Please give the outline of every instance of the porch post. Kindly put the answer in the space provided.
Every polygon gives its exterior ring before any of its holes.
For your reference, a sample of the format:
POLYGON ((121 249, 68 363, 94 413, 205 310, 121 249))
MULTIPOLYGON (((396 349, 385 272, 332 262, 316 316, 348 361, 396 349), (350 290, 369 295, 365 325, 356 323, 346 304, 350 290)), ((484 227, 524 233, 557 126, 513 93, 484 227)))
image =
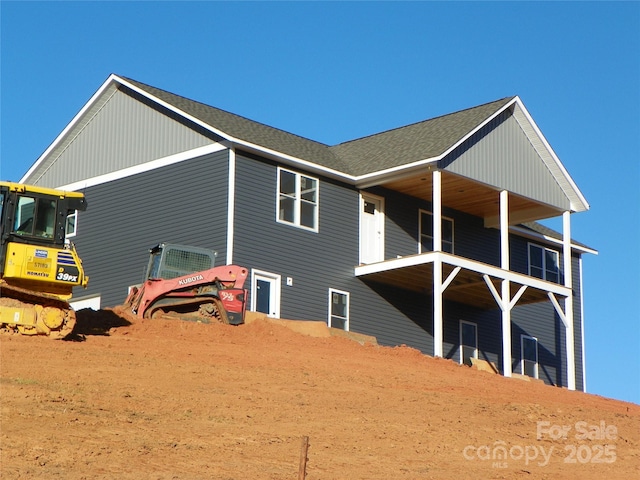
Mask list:
MULTIPOLYGON (((512 358, 511 335, 511 310, 510 283, 508 279, 503 279, 501 285, 502 309, 501 307, 502 319, 502 334, 503 356, 503 375, 506 377, 512 377, 512 358)), ((510 270, 508 207, 508 191, 503 189, 500 193, 500 224, 501 268, 504 270, 510 270)))
MULTIPOLYGON (((438 255, 433 263, 433 307, 434 357, 443 357, 443 311, 442 288, 442 259, 438 255)), ((441 227, 442 223, 441 214, 441 172, 437 170, 432 173, 432 187, 433 197, 432 201, 433 235, 433 252, 442 252, 441 227)))
POLYGON ((564 286, 571 290, 565 301, 566 333, 567 374, 567 388, 570 390, 576 390, 575 373, 574 321, 573 304, 572 279, 571 244, 571 239, 570 210, 563 212, 563 249, 564 271, 564 286))

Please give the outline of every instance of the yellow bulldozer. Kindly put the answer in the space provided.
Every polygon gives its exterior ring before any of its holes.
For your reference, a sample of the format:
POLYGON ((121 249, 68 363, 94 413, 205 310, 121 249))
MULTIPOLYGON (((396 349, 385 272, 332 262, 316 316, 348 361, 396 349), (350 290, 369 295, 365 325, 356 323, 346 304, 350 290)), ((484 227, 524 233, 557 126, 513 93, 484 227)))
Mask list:
POLYGON ((69 221, 75 221, 77 211, 84 211, 87 205, 84 194, 0 181, 0 331, 27 335, 44 335, 54 338, 64 338, 72 332, 76 322, 75 313, 69 303, 74 285, 86 287, 88 281, 75 248, 66 238, 69 221))

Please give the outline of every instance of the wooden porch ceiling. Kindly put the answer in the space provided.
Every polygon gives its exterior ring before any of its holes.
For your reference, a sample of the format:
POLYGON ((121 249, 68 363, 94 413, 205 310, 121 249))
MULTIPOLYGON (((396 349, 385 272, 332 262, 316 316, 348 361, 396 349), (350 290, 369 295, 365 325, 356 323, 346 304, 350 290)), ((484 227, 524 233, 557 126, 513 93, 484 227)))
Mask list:
MULTIPOLYGON (((446 171, 442 171, 442 205, 485 219, 485 226, 492 227, 499 225, 499 189, 446 171)), ((513 225, 529 221, 555 217, 562 214, 557 208, 511 193, 509 197, 509 223, 513 225)), ((425 172, 420 174, 389 182, 383 187, 431 202, 432 198, 432 172, 425 172)))
MULTIPOLYGON (((481 274, 470 270, 462 269, 443 293, 444 299, 468 305, 485 310, 499 308, 481 274)), ((427 294, 432 296, 433 288, 433 263, 426 263, 418 265, 364 275, 361 279, 366 282, 373 282, 427 294)), ((548 301, 547 292, 529 286, 516 304, 521 305, 548 301)), ((443 280, 447 278, 455 267, 451 265, 443 264, 443 280)), ((512 299, 522 285, 512 282, 510 286, 512 299)), ((500 291, 500 281, 496 279, 491 279, 498 293, 500 291)))

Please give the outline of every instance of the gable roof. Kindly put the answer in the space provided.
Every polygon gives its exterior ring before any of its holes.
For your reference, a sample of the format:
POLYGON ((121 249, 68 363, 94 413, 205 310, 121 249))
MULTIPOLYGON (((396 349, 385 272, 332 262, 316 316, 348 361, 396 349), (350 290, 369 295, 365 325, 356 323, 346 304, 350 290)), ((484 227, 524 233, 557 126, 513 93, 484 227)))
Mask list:
POLYGON ((343 143, 329 148, 351 167, 354 174, 364 175, 420 161, 438 158, 493 116, 516 97, 509 97, 489 103, 416 123, 343 143))
POLYGON ((393 174, 409 170, 441 159, 506 109, 511 108, 522 129, 570 201, 573 211, 583 211, 589 208, 585 199, 535 124, 518 97, 509 97, 446 115, 331 146, 290 133, 128 78, 112 74, 85 106, 23 177, 23 182, 36 172, 49 153, 75 128, 83 124, 83 114, 102 101, 101 96, 114 88, 128 89, 188 120, 241 148, 271 156, 362 187, 383 181, 393 174))

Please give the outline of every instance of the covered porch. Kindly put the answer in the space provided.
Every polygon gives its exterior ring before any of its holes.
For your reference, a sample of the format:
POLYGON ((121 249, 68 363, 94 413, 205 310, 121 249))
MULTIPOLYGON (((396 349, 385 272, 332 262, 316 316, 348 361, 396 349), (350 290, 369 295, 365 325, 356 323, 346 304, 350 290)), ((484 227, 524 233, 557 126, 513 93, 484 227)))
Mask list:
POLYGON ((433 307, 434 356, 443 356, 443 300, 449 300, 483 309, 500 308, 502 320, 502 373, 509 378, 512 373, 511 312, 516 304, 520 305, 548 301, 552 303, 566 330, 566 344, 568 389, 576 389, 575 372, 574 325, 571 261, 570 211, 487 185, 472 179, 438 169, 433 165, 419 173, 384 183, 387 188, 430 201, 432 205, 433 231, 433 251, 355 266, 354 275, 375 282, 432 295, 433 307), (563 285, 547 281, 510 270, 509 227, 528 221, 560 216, 563 218, 562 247, 563 260, 562 271, 563 285), (500 261, 499 267, 443 251, 442 236, 442 205, 484 219, 485 228, 498 228, 500 235, 500 261))

